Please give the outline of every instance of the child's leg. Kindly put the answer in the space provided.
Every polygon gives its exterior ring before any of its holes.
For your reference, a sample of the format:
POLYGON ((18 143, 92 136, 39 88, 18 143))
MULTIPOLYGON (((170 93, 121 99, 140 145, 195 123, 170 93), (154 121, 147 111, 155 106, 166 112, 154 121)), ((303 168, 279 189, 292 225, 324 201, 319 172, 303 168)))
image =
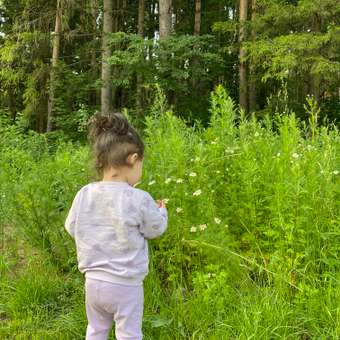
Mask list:
POLYGON ((103 281, 94 280, 90 279, 86 279, 86 311, 88 322, 87 330, 86 335, 86 340, 106 340, 107 338, 113 323, 113 312, 110 312, 104 309, 101 302, 101 297, 104 293, 102 285, 103 281))
POLYGON ((117 340, 142 340, 142 334, 143 300, 144 302, 143 290, 143 286, 130 286, 111 283, 97 280, 86 279, 86 307, 88 322, 86 340, 106 340, 112 325, 113 317, 115 321, 116 335, 117 340))
POLYGON ((115 324, 115 332, 117 340, 141 340, 143 336, 142 333, 143 306, 144 300, 143 286, 131 286, 117 285, 120 292, 119 297, 119 301, 117 306, 117 310, 114 316, 115 324))

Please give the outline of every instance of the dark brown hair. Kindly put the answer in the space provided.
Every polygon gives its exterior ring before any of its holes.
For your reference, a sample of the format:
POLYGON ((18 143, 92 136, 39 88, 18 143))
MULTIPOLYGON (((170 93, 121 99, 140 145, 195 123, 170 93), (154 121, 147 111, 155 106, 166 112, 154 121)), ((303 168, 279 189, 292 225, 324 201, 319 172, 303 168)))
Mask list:
POLYGON ((140 159, 143 159, 144 155, 144 144, 136 130, 130 125, 126 117, 118 112, 110 112, 105 114, 99 113, 95 114, 89 121, 89 138, 92 143, 95 160, 95 166, 98 173, 102 174, 104 170, 111 167, 130 166, 126 159, 130 154, 137 153, 140 159))

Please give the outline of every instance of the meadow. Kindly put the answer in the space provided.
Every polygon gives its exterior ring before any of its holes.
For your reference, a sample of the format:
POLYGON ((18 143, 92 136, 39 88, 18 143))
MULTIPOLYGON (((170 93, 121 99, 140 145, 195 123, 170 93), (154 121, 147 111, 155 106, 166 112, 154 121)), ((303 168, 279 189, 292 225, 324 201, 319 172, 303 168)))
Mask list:
MULTIPOLYGON (((143 178, 138 187, 150 192, 154 198, 166 198, 169 212, 169 227, 163 237, 149 242, 150 258, 150 272, 145 282, 144 339, 165 339, 340 339, 340 216, 340 134, 336 126, 318 126, 318 111, 309 100, 305 108, 310 122, 302 123, 293 113, 277 115, 260 120, 240 114, 222 87, 218 87, 211 95, 211 116, 209 125, 205 128, 198 122, 193 126, 163 108, 162 100, 158 100, 140 128, 147 146, 143 178)), ((74 195, 80 187, 91 181, 97 180, 91 166, 89 147, 85 143, 73 142, 61 135, 30 133, 23 134, 19 128, 2 121, 0 127, 0 213, 1 239, 0 272, 0 339, 84 339, 86 324, 84 304, 83 277, 78 273, 74 243, 64 229, 63 224, 74 195)))

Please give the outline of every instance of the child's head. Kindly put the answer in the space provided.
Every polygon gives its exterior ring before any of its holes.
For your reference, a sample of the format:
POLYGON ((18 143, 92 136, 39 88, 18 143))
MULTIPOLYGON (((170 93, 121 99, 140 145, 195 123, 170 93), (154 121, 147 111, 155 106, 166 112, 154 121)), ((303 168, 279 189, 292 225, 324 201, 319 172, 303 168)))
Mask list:
POLYGON ((142 168, 144 153, 144 145, 136 130, 131 126, 126 118, 121 113, 111 112, 106 114, 99 113, 93 116, 90 121, 90 133, 89 135, 93 145, 93 149, 96 163, 96 168, 98 172, 105 179, 120 180, 124 180, 133 185, 138 182, 142 174, 142 168))

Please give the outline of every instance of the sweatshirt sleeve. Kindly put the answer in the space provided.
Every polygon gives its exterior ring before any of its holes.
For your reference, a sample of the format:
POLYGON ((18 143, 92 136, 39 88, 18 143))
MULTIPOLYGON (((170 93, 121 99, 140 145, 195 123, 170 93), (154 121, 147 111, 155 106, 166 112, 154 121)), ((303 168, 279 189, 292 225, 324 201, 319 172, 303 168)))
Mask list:
POLYGON ((162 235, 165 231, 167 227, 167 223, 168 217, 166 208, 159 208, 149 193, 145 192, 143 198, 141 206, 142 220, 140 227, 140 231, 146 239, 152 239, 162 235))
POLYGON ((73 201, 72 205, 68 213, 67 217, 65 221, 65 225, 64 225, 67 232, 74 238, 75 232, 75 224, 77 216, 78 204, 80 193, 78 192, 75 197, 73 201))

